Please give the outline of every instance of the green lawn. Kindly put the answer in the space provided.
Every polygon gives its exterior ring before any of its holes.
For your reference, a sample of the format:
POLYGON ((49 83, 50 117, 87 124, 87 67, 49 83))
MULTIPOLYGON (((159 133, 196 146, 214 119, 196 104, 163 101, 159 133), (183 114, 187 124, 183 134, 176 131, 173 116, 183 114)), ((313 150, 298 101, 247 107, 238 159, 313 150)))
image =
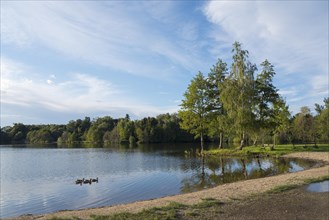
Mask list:
POLYGON ((297 152, 329 152, 329 144, 317 144, 317 147, 312 144, 304 145, 305 144, 301 145, 276 145, 273 150, 268 146, 264 148, 263 148, 259 146, 250 146, 244 147, 241 151, 239 148, 221 149, 214 149, 205 151, 203 152, 207 155, 211 155, 232 156, 281 156, 288 153, 297 152))

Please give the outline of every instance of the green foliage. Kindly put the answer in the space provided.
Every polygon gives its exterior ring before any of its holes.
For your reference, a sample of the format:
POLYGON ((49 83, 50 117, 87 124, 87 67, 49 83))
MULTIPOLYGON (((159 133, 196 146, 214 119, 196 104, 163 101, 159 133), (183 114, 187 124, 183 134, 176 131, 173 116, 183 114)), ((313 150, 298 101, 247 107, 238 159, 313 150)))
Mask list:
POLYGON ((239 42, 234 42, 232 52, 232 65, 228 71, 227 64, 220 59, 211 69, 206 79, 200 72, 191 82, 184 95, 179 113, 179 116, 182 121, 180 124, 182 128, 202 139, 210 137, 214 140, 219 140, 221 149, 221 143, 225 136, 226 140, 235 140, 240 142, 240 150, 246 145, 250 145, 251 141, 256 145, 259 139, 262 144, 272 142, 272 150, 277 143, 306 143, 329 142, 328 122, 329 114, 329 98, 324 99, 325 106, 316 104, 315 109, 318 114, 314 117, 308 107, 303 107, 300 113, 293 118, 290 116, 289 107, 284 100, 284 98, 279 95, 278 90, 273 83, 273 79, 275 75, 274 66, 267 60, 261 63, 261 71, 254 77, 258 68, 249 61, 249 52, 243 49, 239 42))
POLYGON ((28 142, 31 143, 51 143, 55 141, 55 140, 52 136, 50 132, 50 131, 45 128, 43 128, 39 130, 33 130, 28 132, 27 137, 28 142))
POLYGON ((325 98, 324 101, 325 106, 317 104, 316 103, 316 107, 318 105, 321 110, 316 112, 318 113, 314 118, 314 130, 313 134, 315 137, 317 139, 322 142, 329 142, 329 102, 329 98, 325 98))
POLYGON ((227 117, 222 101, 220 99, 221 90, 223 89, 223 85, 225 78, 228 74, 227 64, 220 59, 218 59, 217 63, 210 69, 210 73, 208 74, 207 83, 207 94, 209 97, 209 103, 208 107, 209 115, 209 119, 210 121, 208 125, 208 136, 219 140, 219 148, 222 148, 224 130, 227 133, 229 133, 229 129, 227 117))
POLYGON ((201 153, 203 150, 204 135, 208 132, 209 114, 208 108, 209 106, 209 97, 207 93, 207 82, 202 73, 200 71, 192 80, 185 93, 184 94, 184 99, 182 100, 181 109, 178 114, 182 120, 180 124, 181 128, 186 130, 195 135, 195 139, 196 138, 200 137, 201 143, 201 153))
POLYGON ((271 149, 271 145, 268 145, 264 147, 257 146, 257 147, 253 146, 249 146, 245 147, 241 150, 237 148, 225 149, 218 149, 208 150, 204 152, 207 155, 231 156, 248 156, 255 157, 253 156, 262 157, 272 156, 277 157, 282 156, 282 155, 294 152, 329 152, 329 144, 318 144, 316 147, 312 144, 307 145, 303 144, 299 144, 301 145, 276 145, 275 149, 271 149))
POLYGON ((233 62, 231 68, 230 75, 226 79, 223 84, 223 88, 221 93, 220 98, 227 113, 228 120, 230 118, 232 128, 235 130, 237 136, 241 138, 241 143, 240 148, 244 147, 247 133, 252 131, 255 119, 255 115, 253 111, 253 107, 255 104, 254 73, 256 69, 257 69, 255 65, 250 63, 248 59, 248 51, 241 48, 241 44, 236 41, 233 45, 232 54, 233 52, 233 62))
POLYGON ((36 143, 45 144, 57 142, 60 146, 76 146, 76 144, 85 143, 105 143, 105 144, 126 142, 131 143, 139 142, 144 143, 169 142, 182 142, 193 141, 193 136, 180 128, 179 124, 181 120, 176 113, 172 114, 167 113, 157 116, 156 118, 152 117, 144 118, 140 120, 132 121, 128 114, 124 117, 126 118, 114 119, 108 116, 97 118, 91 121, 89 117, 87 117, 83 120, 79 119, 69 121, 67 125, 30 125, 16 124, 12 127, 8 126, 1 129, 1 144, 20 143, 36 143))

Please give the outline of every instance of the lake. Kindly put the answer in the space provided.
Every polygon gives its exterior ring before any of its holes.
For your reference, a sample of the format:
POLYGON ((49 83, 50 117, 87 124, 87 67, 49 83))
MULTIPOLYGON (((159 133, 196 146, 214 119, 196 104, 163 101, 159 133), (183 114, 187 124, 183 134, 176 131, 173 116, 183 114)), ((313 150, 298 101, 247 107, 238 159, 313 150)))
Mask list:
POLYGON ((63 210, 69 210, 104 206, 131 202, 139 200, 144 200, 200 190, 221 184, 246 179, 275 175, 280 173, 293 172, 307 169, 318 164, 313 161, 295 159, 251 158, 224 158, 212 157, 200 158, 184 154, 184 150, 196 147, 190 144, 158 144, 154 145, 119 146, 104 148, 57 148, 29 146, 1 146, 1 195, 0 208, 1 218, 13 217, 25 214, 40 214, 63 210), (75 179, 90 178, 96 178, 100 181, 90 184, 75 184, 75 179))

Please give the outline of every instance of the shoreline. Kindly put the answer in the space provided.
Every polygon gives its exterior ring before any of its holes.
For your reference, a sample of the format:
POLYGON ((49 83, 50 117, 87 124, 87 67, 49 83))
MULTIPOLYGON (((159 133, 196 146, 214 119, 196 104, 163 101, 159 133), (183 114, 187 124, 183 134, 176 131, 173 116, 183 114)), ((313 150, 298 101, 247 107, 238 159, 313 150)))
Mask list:
POLYGON ((193 205, 202 201, 202 199, 211 198, 226 202, 232 201, 236 199, 242 199, 257 194, 263 193, 281 185, 292 184, 303 184, 308 179, 317 178, 329 175, 329 152, 297 152, 282 156, 284 157, 299 158, 316 160, 324 162, 323 166, 310 169, 293 173, 289 173, 263 178, 246 180, 225 184, 195 192, 164 197, 151 200, 139 201, 131 203, 112 206, 75 210, 68 210, 40 215, 25 215, 14 218, 8 218, 11 219, 47 219, 56 217, 59 218, 68 218, 77 217, 81 219, 89 219, 91 215, 108 215, 121 212, 129 212, 136 213, 145 209, 156 207, 162 207, 167 205, 171 202, 176 202, 189 205, 193 205))

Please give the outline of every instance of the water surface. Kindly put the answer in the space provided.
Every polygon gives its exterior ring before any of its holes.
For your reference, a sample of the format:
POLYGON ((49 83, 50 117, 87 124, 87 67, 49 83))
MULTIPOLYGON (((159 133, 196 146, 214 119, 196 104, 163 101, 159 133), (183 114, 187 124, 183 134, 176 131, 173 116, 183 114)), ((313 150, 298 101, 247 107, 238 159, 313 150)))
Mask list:
POLYGON ((316 183, 309 184, 306 189, 307 191, 312 192, 329 192, 329 180, 325 180, 327 181, 324 181, 316 183))
POLYGON ((109 148, 63 148, 21 147, 1 146, 1 193, 0 208, 1 218, 18 216, 24 214, 39 214, 63 210, 69 210, 95 207, 125 203, 162 197, 170 195, 195 191, 215 186, 221 184, 246 179, 275 175, 279 173, 294 172, 309 168, 316 163, 311 161, 295 159, 276 159, 268 158, 260 159, 207 157, 203 159, 185 155, 183 150, 190 149, 191 145, 165 145, 118 146, 109 148), (95 178, 99 177, 99 183, 76 185, 75 180, 79 178, 95 178))

